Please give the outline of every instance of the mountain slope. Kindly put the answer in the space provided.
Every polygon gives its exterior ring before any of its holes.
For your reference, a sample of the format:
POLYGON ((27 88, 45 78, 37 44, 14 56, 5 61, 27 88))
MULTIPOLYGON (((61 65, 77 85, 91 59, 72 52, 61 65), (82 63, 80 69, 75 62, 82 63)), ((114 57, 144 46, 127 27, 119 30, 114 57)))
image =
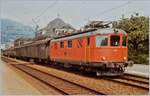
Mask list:
POLYGON ((31 27, 15 21, 7 19, 0 19, 1 25, 1 43, 4 44, 8 42, 10 42, 14 40, 19 37, 33 37, 34 35, 34 31, 31 27))

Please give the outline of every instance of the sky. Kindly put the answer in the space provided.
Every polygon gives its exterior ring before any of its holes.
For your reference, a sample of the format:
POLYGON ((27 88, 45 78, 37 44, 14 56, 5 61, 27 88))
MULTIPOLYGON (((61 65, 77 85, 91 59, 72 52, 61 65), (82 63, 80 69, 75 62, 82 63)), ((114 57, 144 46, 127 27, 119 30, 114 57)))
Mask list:
POLYGON ((77 29, 80 28, 90 21, 95 20, 100 20, 111 21, 120 19, 123 13, 125 17, 128 17, 136 12, 137 12, 141 15, 145 16, 149 16, 150 10, 150 1, 148 0, 0 0, 1 4, 0 12, 1 18, 5 18, 17 21, 29 26, 33 27, 37 24, 42 28, 46 26, 49 22, 57 17, 58 17, 65 21, 65 22, 70 24, 77 29))

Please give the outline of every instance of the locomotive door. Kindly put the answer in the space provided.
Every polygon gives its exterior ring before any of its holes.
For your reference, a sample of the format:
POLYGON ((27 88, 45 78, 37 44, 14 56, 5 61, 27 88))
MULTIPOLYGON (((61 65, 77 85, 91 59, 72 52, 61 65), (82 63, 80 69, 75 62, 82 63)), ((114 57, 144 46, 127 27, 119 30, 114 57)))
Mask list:
POLYGON ((86 53, 85 51, 86 59, 86 63, 89 63, 90 61, 90 37, 87 37, 86 40, 86 53))

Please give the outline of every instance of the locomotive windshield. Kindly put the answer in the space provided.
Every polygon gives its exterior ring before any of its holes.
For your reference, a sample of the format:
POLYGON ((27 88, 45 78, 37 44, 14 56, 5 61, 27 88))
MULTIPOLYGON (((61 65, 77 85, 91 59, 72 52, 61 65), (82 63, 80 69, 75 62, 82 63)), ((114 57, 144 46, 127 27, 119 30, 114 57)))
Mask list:
POLYGON ((126 36, 123 35, 122 39, 123 41, 122 42, 122 46, 126 46, 126 38, 127 40, 126 36))
POLYGON ((111 36, 111 46, 120 46, 120 36, 111 36))
POLYGON ((108 44, 108 36, 97 36, 96 39, 96 47, 105 46, 109 45, 108 44))

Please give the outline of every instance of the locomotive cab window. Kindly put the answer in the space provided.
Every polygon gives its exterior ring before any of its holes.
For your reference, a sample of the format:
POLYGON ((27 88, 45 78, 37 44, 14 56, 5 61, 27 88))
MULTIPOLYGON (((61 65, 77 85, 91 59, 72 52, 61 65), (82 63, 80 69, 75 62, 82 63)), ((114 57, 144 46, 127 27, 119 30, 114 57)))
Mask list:
POLYGON ((60 42, 60 48, 64 48, 64 42, 60 42))
POLYGON ((120 36, 111 36, 111 40, 110 38, 111 42, 111 46, 120 46, 120 36))
POLYGON ((108 44, 108 36, 97 36, 96 39, 96 47, 105 46, 109 45, 108 44))
POLYGON ((126 39, 127 39, 125 35, 123 35, 122 40, 122 46, 126 46, 127 45, 126 42, 127 44, 126 39))
POLYGON ((72 40, 69 40, 68 43, 68 48, 71 48, 72 46, 72 40))

